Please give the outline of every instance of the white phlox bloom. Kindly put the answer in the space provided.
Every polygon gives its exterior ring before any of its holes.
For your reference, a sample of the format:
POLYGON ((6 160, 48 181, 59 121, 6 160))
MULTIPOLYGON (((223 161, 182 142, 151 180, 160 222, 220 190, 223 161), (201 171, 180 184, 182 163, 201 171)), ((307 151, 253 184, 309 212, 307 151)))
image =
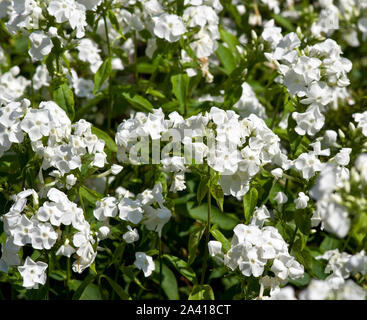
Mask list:
POLYGON ((143 271, 145 277, 149 277, 155 269, 155 265, 151 256, 146 255, 144 252, 136 252, 135 255, 136 259, 134 263, 135 267, 143 271))
POLYGON ((39 285, 39 284, 44 285, 46 282, 47 277, 45 272, 48 266, 46 263, 40 261, 36 262, 35 262, 29 257, 27 257, 25 261, 24 265, 18 267, 18 271, 19 271, 23 279, 23 286, 28 289, 38 289, 39 285))
POLYGON ((37 61, 42 60, 42 58, 50 53, 53 47, 53 44, 49 36, 48 36, 42 31, 36 31, 31 34, 29 38, 31 42, 31 47, 29 51, 28 51, 33 61, 37 61))
POLYGON ((263 273, 268 262, 272 261, 271 271, 282 280, 301 278, 304 272, 303 266, 296 261, 294 257, 290 256, 288 252, 288 246, 279 233, 278 230, 271 226, 260 228, 255 225, 248 225, 239 224, 234 229, 234 235, 232 239, 230 250, 224 256, 224 264, 232 270, 234 270, 238 267, 244 276, 249 276, 260 277, 263 273))
POLYGON ((158 37, 166 40, 169 42, 175 42, 179 40, 181 36, 186 32, 186 28, 183 22, 181 17, 177 16, 178 15, 163 13, 165 14, 155 17, 154 22, 155 23, 154 30, 154 34, 158 37))

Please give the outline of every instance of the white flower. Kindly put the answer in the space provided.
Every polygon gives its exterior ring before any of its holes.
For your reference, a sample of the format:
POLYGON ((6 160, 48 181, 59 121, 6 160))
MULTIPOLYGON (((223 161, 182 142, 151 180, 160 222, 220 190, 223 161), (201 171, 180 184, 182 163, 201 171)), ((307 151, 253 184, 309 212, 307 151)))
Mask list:
POLYGON ((117 215, 118 209, 118 203, 116 198, 112 197, 106 197, 96 202, 96 208, 93 212, 94 217, 95 216, 97 220, 102 221, 106 220, 109 217, 114 217, 117 215))
POLYGON ((298 48, 301 43, 296 33, 292 32, 290 33, 289 33, 279 41, 273 55, 273 58, 277 60, 283 60, 289 63, 293 63, 297 56, 297 52, 293 49, 298 48))
POLYGON ((118 204, 119 214, 120 219, 127 221, 125 220, 127 220, 135 224, 137 224, 141 221, 143 217, 142 212, 143 214, 143 210, 141 207, 141 203, 138 201, 127 198, 122 198, 118 204))
POLYGON ((344 238, 348 233, 350 228, 351 222, 348 213, 347 209, 342 205, 334 201, 333 197, 330 196, 318 201, 317 204, 317 211, 321 218, 322 224, 326 231, 334 234, 340 238, 344 238))
POLYGON ((56 23, 61 23, 67 21, 70 17, 74 8, 74 0, 51 0, 49 4, 47 9, 50 15, 54 16, 56 19, 56 23))
POLYGON ((213 241, 213 240, 208 242, 208 246, 209 254, 213 257, 217 255, 222 255, 222 243, 218 241, 213 241))
POLYGON ((178 172, 173 175, 173 180, 170 189, 171 192, 174 192, 181 191, 186 189, 185 180, 185 176, 183 172, 178 172))
POLYGON ((132 243, 139 240, 139 234, 136 228, 132 229, 131 226, 128 226, 128 231, 123 235, 123 239, 128 243, 132 243))
POLYGON ((103 240, 107 238, 111 231, 109 227, 106 225, 102 226, 98 229, 98 235, 100 240, 103 240))
POLYGON ((52 48, 53 48, 53 44, 50 38, 42 31, 36 31, 31 34, 29 38, 31 42, 31 47, 29 51, 29 53, 33 61, 38 61, 42 59, 42 58, 50 53, 52 48))
POLYGON ((160 237, 161 235, 162 229, 163 227, 169 220, 172 215, 169 209, 168 209, 164 207, 156 209, 150 206, 147 206, 144 208, 145 212, 145 216, 143 221, 142 222, 147 228, 149 230, 153 230, 157 232, 160 237))
POLYGON ((28 219, 25 215, 22 215, 20 220, 18 224, 10 232, 14 239, 14 244, 19 246, 23 246, 27 244, 32 242, 32 239, 34 235, 34 225, 33 221, 28 219))
POLYGON ((324 82, 320 81, 320 82, 315 81, 311 83, 312 84, 307 88, 306 98, 302 99, 300 102, 304 104, 311 104, 320 105, 324 106, 331 102, 332 98, 331 94, 331 90, 329 86, 324 82))
POLYGON ((20 247, 16 245, 13 243, 13 239, 10 237, 8 237, 5 244, 2 244, 2 253, 0 261, 0 271, 2 271, 8 274, 8 270, 9 266, 16 266, 20 264, 20 260, 18 254, 20 247))
POLYGON ((273 169, 271 172, 271 173, 275 178, 280 179, 283 175, 283 170, 280 168, 275 168, 277 169, 273 169))
POLYGON ((111 171, 113 175, 117 175, 118 174, 123 170, 123 166, 117 165, 118 164, 113 164, 111 167, 111 171))
POLYGON ((26 132, 31 140, 32 141, 40 140, 44 136, 48 136, 50 132, 50 123, 52 120, 48 110, 29 109, 26 114, 20 125, 22 130, 26 132))
POLYGON ((51 79, 49 73, 45 64, 42 64, 37 67, 35 72, 33 76, 33 87, 35 90, 39 90, 40 89, 44 86, 49 86, 49 83, 51 79))
POLYGON ((28 289, 38 289, 39 285, 39 284, 44 285, 46 282, 47 277, 45 272, 48 266, 46 263, 40 261, 36 262, 35 262, 29 257, 27 257, 23 266, 18 266, 18 270, 23 278, 23 286, 28 289))
POLYGON ((350 158, 350 154, 352 150, 351 148, 342 148, 335 156, 333 159, 335 160, 338 165, 342 166, 346 166, 349 164, 350 158))
POLYGON ((102 60, 99 54, 100 50, 95 42, 87 38, 81 39, 78 45, 77 48, 79 52, 78 57, 81 61, 87 62, 90 64, 90 68, 93 73, 96 73, 98 69, 102 63, 102 60))
POLYGON ((278 192, 274 198, 274 199, 278 204, 278 205, 286 203, 288 200, 288 198, 285 193, 284 193, 280 191, 281 192, 278 192))
POLYGON ((299 192, 298 194, 298 198, 294 200, 296 207, 295 205, 296 209, 305 209, 307 206, 308 200, 309 202, 309 197, 302 192, 299 192))
POLYGON ((66 176, 66 187, 68 190, 72 188, 72 186, 74 186, 77 181, 77 178, 72 174, 70 174, 66 176))
POLYGON ((54 230, 51 225, 52 224, 45 222, 47 223, 39 223, 35 224, 35 229, 32 238, 32 247, 40 250, 44 249, 48 250, 55 244, 58 237, 58 235, 54 230))
POLYGON ((62 244, 58 250, 57 249, 56 255, 60 255, 67 256, 69 258, 74 252, 75 254, 75 250, 70 244, 70 243, 69 239, 66 239, 63 245, 62 244))
POLYGON ((156 18, 155 20, 154 33, 157 37, 165 39, 170 42, 175 42, 179 40, 181 36, 186 32, 186 28, 182 20, 179 16, 172 14, 168 14, 164 13, 156 18))
POLYGON ((246 256, 245 256, 243 261, 239 262, 239 267, 243 275, 248 276, 254 275, 252 276, 257 277, 258 277, 262 275, 266 261, 262 259, 258 256, 257 249, 255 248, 251 248, 253 249, 248 250, 246 256))
POLYGON ((144 252, 136 252, 135 255, 136 259, 134 263, 135 267, 143 271, 146 278, 147 277, 151 275, 151 274, 155 269, 155 265, 151 256, 147 256, 144 252))
POLYGON ((61 219, 64 213, 63 209, 57 204, 58 203, 46 201, 38 210, 36 215, 38 220, 39 220, 43 222, 50 221, 51 224, 55 226, 60 226, 61 222, 61 219))
POLYGON ((302 172, 302 175, 304 179, 309 179, 315 175, 315 173, 322 170, 324 166, 324 164, 320 162, 320 160, 312 153, 303 153, 295 160, 294 165, 297 170, 302 172))
POLYGON ((325 117, 321 113, 319 107, 316 105, 312 105, 303 113, 293 112, 292 115, 293 119, 297 122, 297 126, 295 127, 295 131, 300 135, 305 135, 306 133, 311 136, 315 135, 324 125, 325 121, 325 117))

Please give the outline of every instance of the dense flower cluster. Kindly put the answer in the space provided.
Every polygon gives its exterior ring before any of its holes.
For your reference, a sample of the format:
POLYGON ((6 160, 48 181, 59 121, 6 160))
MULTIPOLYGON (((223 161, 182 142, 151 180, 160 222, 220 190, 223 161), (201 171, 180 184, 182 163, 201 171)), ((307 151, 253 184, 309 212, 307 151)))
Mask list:
POLYGON ((280 1, 276 0, 243 1, 195 0, 174 1, 150 0, 2 0, 0 6, 0 281, 10 283, 12 292, 25 299, 52 297, 58 290, 75 299, 96 295, 96 299, 146 299, 166 297, 170 299, 213 297, 227 299, 366 299, 367 251, 367 139, 366 80, 367 3, 361 0, 280 1))
MULTIPOLYGON (((213 107, 208 113, 191 117, 184 119, 176 112, 171 113, 166 121, 163 111, 159 109, 148 115, 140 113, 120 124, 117 130, 116 139, 120 161, 128 160, 125 154, 130 154, 131 149, 140 137, 150 137, 153 141, 171 134, 174 138, 183 137, 182 143, 186 152, 184 156, 177 156, 171 157, 167 154, 162 154, 163 158, 159 161, 163 164, 163 170, 176 173, 175 178, 187 170, 185 166, 195 162, 202 163, 205 158, 212 169, 221 174, 220 184, 225 194, 231 195, 240 198, 249 190, 249 184, 251 180, 260 170, 261 166, 271 163, 287 170, 290 166, 290 162, 280 149, 279 143, 280 139, 268 128, 263 120, 254 114, 246 118, 240 119, 239 115, 232 111, 226 111, 213 107)), ((171 190, 176 190, 175 183, 171 190)))

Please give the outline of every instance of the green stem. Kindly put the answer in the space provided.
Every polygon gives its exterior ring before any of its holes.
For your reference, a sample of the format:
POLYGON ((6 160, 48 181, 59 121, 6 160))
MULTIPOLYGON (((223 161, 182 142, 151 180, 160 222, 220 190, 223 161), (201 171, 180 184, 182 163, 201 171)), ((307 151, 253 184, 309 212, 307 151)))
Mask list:
POLYGON ((267 204, 266 203, 269 199, 271 193, 277 181, 278 180, 274 178, 273 181, 271 188, 269 191, 268 195, 267 196, 260 205, 260 207, 263 205, 267 204))
POLYGON ((208 193, 207 199, 208 203, 207 219, 207 223, 205 231, 205 243, 204 260, 200 284, 204 284, 206 270, 207 268, 207 263, 209 251, 208 247, 211 218, 211 201, 210 182, 210 167, 208 167, 209 178, 208 193))
POLYGON ((135 83, 139 82, 138 81, 138 75, 137 58, 137 36, 135 31, 133 34, 134 50, 134 69, 135 83))
POLYGON ((81 191, 80 193, 80 189, 79 187, 78 193, 80 202, 83 210, 84 214, 86 214, 86 212, 83 199, 82 198, 81 191))
POLYGON ((292 247, 294 243, 295 238, 298 230, 298 227, 296 226, 292 239, 290 244, 289 247, 288 251, 291 252, 292 247))
MULTIPOLYGON (((112 78, 110 73, 109 77, 109 81, 108 96, 109 94, 107 108, 108 108, 107 115, 107 122, 108 130, 109 132, 111 128, 112 110, 112 78)), ((106 16, 107 6, 108 8, 107 0, 104 0, 104 4, 103 17, 105 29, 105 34, 107 43, 108 55, 109 58, 112 57, 111 52, 111 46, 109 37, 108 33, 108 29, 106 16)))
POLYGON ((161 299, 163 299, 162 290, 162 243, 161 238, 160 236, 158 240, 159 250, 159 295, 161 299))

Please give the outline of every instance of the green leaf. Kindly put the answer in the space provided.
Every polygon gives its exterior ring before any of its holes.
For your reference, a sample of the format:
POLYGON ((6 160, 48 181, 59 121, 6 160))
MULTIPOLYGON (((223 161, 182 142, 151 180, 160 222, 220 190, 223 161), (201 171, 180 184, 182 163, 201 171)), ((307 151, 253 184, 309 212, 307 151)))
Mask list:
POLYGON ((222 188, 217 184, 212 184, 210 188, 211 195, 213 196, 216 201, 217 204, 221 211, 223 212, 224 196, 224 194, 222 188))
POLYGON ((124 36, 120 25, 115 15, 112 10, 108 10, 108 18, 111 23, 112 27, 119 33, 124 40, 126 40, 125 36, 124 36))
MULTIPOLYGON (((164 264, 162 264, 162 283, 161 281, 162 288, 166 295, 168 299, 173 300, 177 300, 179 299, 179 295, 177 281, 176 277, 172 271, 164 264)), ((156 261, 156 269, 159 273, 159 263, 160 262, 156 261)))
POLYGON ((198 227, 194 230, 194 231, 190 233, 188 247, 188 265, 191 265, 194 261, 197 256, 196 250, 203 235, 205 229, 205 225, 203 225, 198 227))
POLYGON ((294 216, 295 218, 296 225, 303 234, 308 235, 310 234, 311 226, 311 216, 306 213, 305 211, 300 211, 302 212, 296 212, 294 216))
MULTIPOLYGON (((94 281, 95 277, 95 275, 89 274, 83 281, 79 286, 74 294, 72 298, 72 300, 80 300, 82 296, 82 295, 88 286, 94 281)), ((97 288, 98 290, 98 287, 97 288)), ((99 290, 98 291, 99 293, 99 290)))
POLYGON ((243 198, 243 203, 245 222, 248 223, 249 223, 257 203, 258 198, 258 194, 257 189, 253 187, 250 191, 245 194, 243 198))
POLYGON ((60 78, 56 78, 51 82, 50 87, 52 97, 53 101, 61 107, 66 113, 70 119, 72 122, 73 120, 75 115, 74 104, 74 97, 73 92, 69 87, 66 81, 66 79, 60 78))
POLYGON ((117 146, 114 140, 110 137, 108 133, 104 132, 104 131, 93 126, 92 126, 91 130, 93 134, 94 134, 99 138, 105 141, 106 148, 115 153, 117 152, 117 146))
POLYGON ((107 80, 111 73, 112 69, 112 57, 108 57, 102 64, 99 68, 94 76, 94 85, 93 94, 96 94, 105 81, 107 80))
POLYGON ((280 15, 276 14, 272 14, 272 16, 276 23, 277 24, 283 27, 289 31, 291 32, 295 32, 295 28, 294 27, 289 21, 289 20, 280 15))
POLYGON ((208 285, 195 285, 193 288, 193 289, 188 298, 188 300, 215 300, 214 295, 212 288, 208 285))
POLYGON ((153 111, 153 107, 149 101, 141 96, 136 94, 133 96, 132 97, 130 93, 124 92, 126 93, 122 93, 123 97, 131 104, 133 108, 139 111, 147 112, 151 112, 153 111))
POLYGON ((94 284, 89 284, 85 289, 80 298, 78 299, 81 300, 102 300, 102 298, 100 290, 98 286, 94 284))
POLYGON ((177 99, 182 110, 185 110, 185 108, 187 104, 188 99, 189 85, 190 79, 187 74, 179 74, 171 76, 171 81, 173 89, 172 90, 177 99))
POLYGON ((200 180, 200 181, 197 192, 197 199, 199 206, 201 203, 201 202, 204 198, 208 191, 208 177, 205 177, 200 180))
POLYGON ((223 66, 226 74, 229 75, 236 67, 236 62, 234 57, 230 49, 225 47, 223 44, 219 43, 218 44, 218 48, 215 52, 219 60, 223 66))
POLYGON ((223 251, 225 253, 230 250, 231 246, 231 244, 230 242, 222 233, 217 227, 217 225, 213 225, 213 226, 210 231, 210 232, 217 241, 221 242, 223 251))
POLYGON ((240 44, 237 38, 237 37, 230 32, 225 29, 221 26, 219 26, 219 31, 221 39, 227 44, 231 51, 235 56, 237 58, 239 58, 239 54, 237 48, 238 44, 239 46, 240 44))
POLYGON ((82 185, 79 190, 79 194, 91 204, 94 205, 99 200, 103 198, 103 195, 99 193, 96 191, 90 189, 83 185, 82 185))
POLYGON ((146 90, 146 94, 149 94, 158 98, 164 99, 167 97, 164 94, 157 90, 151 89, 153 88, 149 88, 146 90))
POLYGON ((197 278, 195 273, 184 260, 182 260, 177 257, 170 255, 166 254, 162 257, 167 260, 171 263, 171 264, 179 273, 190 281, 195 284, 197 283, 197 278))
POLYGON ((108 282, 112 288, 121 299, 122 300, 130 300, 130 298, 128 294, 126 293, 122 287, 109 277, 106 275, 101 275, 100 278, 100 282, 102 278, 105 278, 108 282))
POLYGON ((294 285, 298 287, 304 287, 308 285, 312 279, 309 274, 305 272, 303 277, 293 280, 289 280, 289 283, 294 285))
POLYGON ((324 251, 332 250, 337 249, 341 249, 342 241, 339 239, 334 238, 330 236, 326 236, 322 242, 320 246, 320 250, 321 249, 324 251))
MULTIPOLYGON (((229 213, 222 213, 217 207, 211 206, 211 222, 218 224, 219 227, 224 230, 232 230, 239 223, 239 219, 236 215, 229 213)), ((197 207, 194 207, 194 202, 189 201, 187 204, 187 209, 190 216, 194 219, 203 221, 207 223, 207 217, 208 205, 209 204, 205 203, 197 207)))

